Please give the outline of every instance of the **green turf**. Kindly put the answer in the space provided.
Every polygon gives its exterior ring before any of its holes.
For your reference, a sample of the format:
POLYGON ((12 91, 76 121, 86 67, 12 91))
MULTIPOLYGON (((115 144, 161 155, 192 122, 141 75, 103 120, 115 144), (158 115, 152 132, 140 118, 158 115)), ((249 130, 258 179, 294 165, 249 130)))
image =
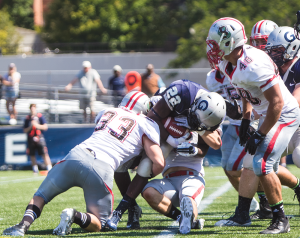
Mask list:
MULTIPOLYGON (((131 236, 151 238, 158 235, 164 230, 169 230, 175 232, 175 237, 229 237, 265 237, 267 236, 257 234, 268 226, 269 221, 254 221, 251 227, 245 228, 234 227, 228 228, 224 228, 214 227, 214 223, 220 219, 227 213, 226 218, 233 212, 237 203, 237 192, 231 188, 228 192, 219 197, 206 209, 197 217, 206 219, 204 230, 193 230, 187 235, 181 235, 177 233, 178 227, 168 228, 174 222, 159 214, 150 208, 142 198, 138 197, 137 201, 143 210, 143 215, 141 219, 141 230, 126 230, 127 217, 127 213, 125 213, 122 220, 119 224, 117 232, 93 233, 86 233, 74 223, 72 234, 67 237, 131 237, 131 236)), ((1 203, 0 210, 0 234, 6 228, 19 222, 22 217, 26 207, 32 196, 42 181, 43 177, 34 176, 31 171, 6 171, 0 173, 0 199, 1 203)), ((40 218, 35 221, 28 232, 27 237, 52 237, 52 231, 58 224, 60 220, 59 216, 62 210, 66 208, 71 207, 81 211, 85 211, 85 205, 81 188, 73 188, 65 193, 58 196, 45 207, 40 218)), ((293 201, 294 193, 291 189, 283 187, 283 196, 286 214, 295 216, 290 220, 291 232, 287 234, 273 235, 272 237, 300 237, 299 220, 299 208, 297 200, 293 201)), ((220 167, 216 168, 205 167, 206 175, 206 186, 204 198, 214 192, 228 181, 224 173, 220 167)), ((118 204, 121 198, 116 186, 114 186, 115 203, 114 208, 118 204)), ((300 178, 300 170, 293 166, 289 166, 290 171, 300 178)))

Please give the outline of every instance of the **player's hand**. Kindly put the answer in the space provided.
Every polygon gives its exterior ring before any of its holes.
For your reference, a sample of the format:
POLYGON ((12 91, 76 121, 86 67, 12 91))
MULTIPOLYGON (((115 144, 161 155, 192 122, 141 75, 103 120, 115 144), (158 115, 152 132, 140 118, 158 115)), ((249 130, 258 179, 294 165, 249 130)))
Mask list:
POLYGON ((228 117, 232 119, 237 120, 241 119, 243 115, 242 116, 241 108, 238 103, 237 100, 234 99, 234 104, 233 104, 229 101, 225 99, 226 107, 226 114, 228 117))
POLYGON ((244 146, 249 138, 249 135, 247 134, 249 126, 251 121, 247 119, 242 119, 241 126, 240 124, 239 131, 239 140, 240 138, 239 144, 242 146, 244 146))
POLYGON ((245 152, 247 152, 252 155, 254 155, 256 152, 257 148, 262 142, 265 138, 266 136, 257 131, 250 137, 250 138, 246 144, 245 148, 245 152))
POLYGON ((185 128, 191 129, 188 123, 188 120, 186 116, 181 115, 181 116, 174 117, 174 120, 179 123, 176 124, 179 126, 187 127, 185 128))
POLYGON ((179 154, 186 157, 190 157, 194 156, 198 154, 198 148, 194 146, 188 142, 183 142, 183 143, 177 146, 176 151, 179 154))
POLYGON ((187 142, 192 139, 191 134, 192 133, 186 133, 185 135, 179 138, 175 138, 170 135, 168 137, 166 141, 168 143, 174 148, 175 148, 180 144, 184 142, 187 142))

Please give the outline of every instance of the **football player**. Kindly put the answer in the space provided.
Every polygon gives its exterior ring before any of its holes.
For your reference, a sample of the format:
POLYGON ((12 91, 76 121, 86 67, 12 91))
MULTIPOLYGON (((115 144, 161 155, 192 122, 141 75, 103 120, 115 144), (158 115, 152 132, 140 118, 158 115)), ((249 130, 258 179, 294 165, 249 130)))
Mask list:
POLYGON ((249 152, 253 156, 253 170, 249 169, 245 166, 241 176, 239 191, 239 202, 234 215, 228 219, 219 221, 214 225, 219 226, 247 226, 251 225, 249 213, 249 208, 259 182, 260 181, 265 189, 265 193, 273 212, 273 218, 269 227, 260 233, 263 234, 275 234, 289 232, 290 228, 288 220, 284 212, 281 191, 281 183, 276 175, 281 154, 282 154, 287 146, 289 141, 299 125, 299 106, 296 99, 294 98, 285 86, 279 74, 277 66, 266 53, 246 44, 247 40, 244 27, 242 23, 236 19, 227 17, 219 19, 214 22, 210 28, 206 42, 211 49, 208 53, 215 60, 215 64, 218 64, 221 71, 230 78, 230 81, 242 98, 243 106, 243 117, 239 132, 240 144, 245 146, 245 152, 249 152), (248 133, 252 110, 253 108, 260 116, 258 129, 249 137, 248 133))
MULTIPOLYGON (((181 234, 185 234, 189 233, 191 229, 202 229, 204 224, 204 219, 197 219, 198 211, 197 207, 199 207, 204 192, 205 184, 204 176, 203 159, 208 150, 209 146, 204 142, 205 134, 201 137, 197 132, 192 132, 192 140, 188 143, 185 142, 177 147, 177 151, 172 150, 166 159, 166 165, 162 173, 164 178, 162 179, 151 180, 145 187, 142 194, 145 199, 153 209, 170 218, 179 221, 179 231, 181 234), (180 206, 180 210, 176 209, 180 206)), ((215 141, 221 140, 220 135, 220 131, 216 130, 209 135, 215 137, 215 141)), ((216 144, 219 148, 222 144, 216 144)))
MULTIPOLYGON (((181 116, 174 119, 178 121, 178 125, 186 127, 193 131, 198 131, 199 134, 205 136, 205 142, 214 149, 219 149, 217 145, 221 143, 221 140, 216 142, 216 138, 210 135, 212 132, 217 129, 225 117, 226 107, 224 100, 221 96, 215 93, 208 93, 209 97, 205 99, 201 99, 201 95, 206 95, 208 91, 198 84, 187 80, 179 80, 174 82, 160 95, 162 97, 156 97, 157 101, 152 109, 153 113, 148 113, 148 116, 151 117, 159 122, 160 126, 161 135, 164 134, 161 138, 161 147, 165 159, 170 151, 168 146, 163 142, 167 142, 172 148, 176 148, 180 144, 186 141, 189 136, 188 133, 180 138, 175 138, 170 135, 164 127, 161 120, 167 117, 181 116), (169 114, 162 114, 160 110, 164 113, 169 110, 169 114), (174 105, 173 110, 169 109, 174 105), (157 110, 157 105, 160 105, 157 110), (159 115, 161 113, 161 118, 159 115)), ((147 183, 148 179, 152 177, 151 172, 151 168, 149 159, 145 158, 141 162, 144 166, 139 165, 137 172, 137 174, 131 183, 121 201, 113 213, 112 217, 108 219, 107 224, 108 229, 115 231, 120 220, 125 211, 135 202, 136 197, 140 194, 147 183)))
MULTIPOLYGON (((239 187, 239 182, 241 174, 243 167, 243 161, 245 156, 252 156, 245 152, 244 147, 239 144, 239 127, 241 123, 242 114, 241 112, 236 114, 240 120, 234 120, 229 117, 229 124, 222 138, 222 143, 221 150, 222 154, 221 163, 223 169, 226 175, 234 188, 238 191, 239 187)), ((213 91, 218 93, 231 103, 240 107, 241 99, 235 89, 230 83, 229 79, 211 62, 209 63, 213 69, 207 74, 206 83, 208 90, 213 91)), ((250 208, 250 212, 254 212, 259 209, 259 205, 255 198, 253 198, 250 208)), ((252 125, 253 127, 255 122, 253 122, 252 125)))
POLYGON ((43 182, 28 205, 22 220, 20 223, 3 231, 3 235, 24 236, 30 226, 40 215, 45 204, 49 202, 56 196, 72 187, 77 186, 83 189, 86 203, 87 213, 79 212, 72 208, 66 209, 62 211, 60 224, 54 229, 53 234, 58 235, 66 235, 70 233, 72 223, 75 223, 87 231, 94 232, 98 232, 103 229, 107 219, 110 215, 113 207, 113 196, 112 191, 114 171, 135 156, 139 155, 143 149, 152 161, 152 173, 155 175, 160 173, 164 166, 164 159, 159 145, 160 135, 158 125, 153 121, 140 113, 146 113, 149 109, 150 102, 148 96, 140 92, 133 92, 126 95, 123 100, 127 102, 125 106, 121 103, 120 108, 112 108, 103 110, 100 114, 100 118, 91 137, 72 149, 66 157, 55 165, 43 182))

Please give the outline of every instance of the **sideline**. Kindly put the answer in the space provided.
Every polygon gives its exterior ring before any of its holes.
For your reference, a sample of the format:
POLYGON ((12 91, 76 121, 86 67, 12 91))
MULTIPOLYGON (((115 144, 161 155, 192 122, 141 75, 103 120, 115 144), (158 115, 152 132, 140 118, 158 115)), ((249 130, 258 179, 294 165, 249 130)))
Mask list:
MULTIPOLYGON (((230 182, 228 181, 218 189, 218 190, 211 194, 207 197, 202 200, 200 204, 201 208, 198 211, 198 213, 200 213, 204 210, 211 204, 212 204, 215 199, 228 191, 232 188, 232 186, 230 182)), ((174 228, 178 228, 178 223, 179 222, 175 221, 167 228, 171 228, 171 230, 164 230, 158 235, 153 238, 171 238, 175 236, 175 235, 178 231, 178 229, 174 229, 174 228)))
POLYGON ((44 180, 46 176, 37 176, 39 177, 28 178, 20 179, 10 180, 4 181, 0 181, 0 185, 4 184, 17 183, 27 182, 34 181, 44 180))

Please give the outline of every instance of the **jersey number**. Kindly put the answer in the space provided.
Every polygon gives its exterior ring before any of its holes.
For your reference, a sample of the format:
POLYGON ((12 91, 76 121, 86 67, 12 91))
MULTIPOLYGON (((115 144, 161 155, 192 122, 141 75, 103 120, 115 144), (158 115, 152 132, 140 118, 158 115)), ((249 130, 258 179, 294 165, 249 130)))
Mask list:
POLYGON ((172 107, 173 107, 181 102, 181 99, 179 95, 178 96, 178 92, 176 86, 173 87, 168 89, 166 92, 168 100, 172 107))
POLYGON ((262 101, 258 98, 253 98, 251 94, 248 90, 245 90, 241 88, 238 88, 239 94, 242 98, 244 98, 252 104, 255 105, 259 105, 261 102, 262 101))
MULTIPOLYGON (((111 135, 117 139, 121 142, 123 142, 127 137, 136 124, 134 119, 127 117, 122 117, 118 119, 122 122, 120 123, 117 122, 112 125, 111 126, 109 130, 110 135, 111 135), (116 132, 119 131, 120 133, 116 132)), ((104 130, 107 126, 117 114, 118 113, 109 111, 105 113, 104 113, 95 129, 95 131, 104 130)))

